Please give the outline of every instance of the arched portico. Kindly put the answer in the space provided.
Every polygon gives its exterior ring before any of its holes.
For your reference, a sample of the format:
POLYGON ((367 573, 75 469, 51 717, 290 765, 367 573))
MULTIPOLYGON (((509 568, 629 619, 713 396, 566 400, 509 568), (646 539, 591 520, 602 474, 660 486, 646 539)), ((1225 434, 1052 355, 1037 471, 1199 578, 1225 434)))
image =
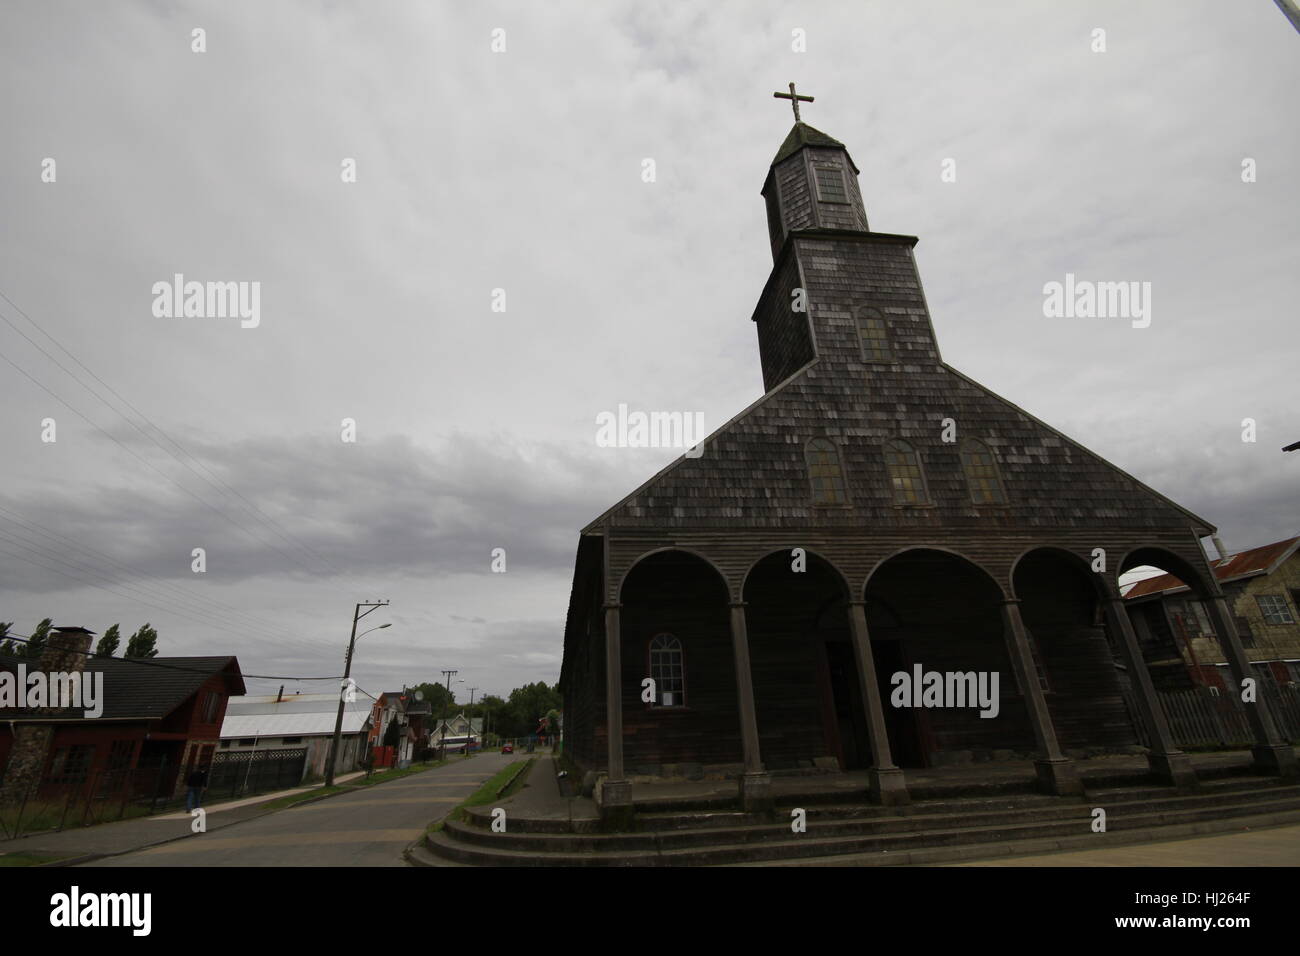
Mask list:
POLYGON ((980 564, 949 548, 919 547, 902 550, 879 562, 871 571, 864 588, 865 610, 864 630, 869 631, 871 655, 890 705, 885 710, 893 756, 902 765, 930 765, 1018 752, 1033 753, 1041 787, 1052 793, 1074 793, 1081 789, 1073 764, 1061 751, 1040 681, 1040 667, 1020 614, 1019 605, 980 564), (937 706, 915 694, 914 683, 943 679, 946 693, 937 706), (978 690, 978 706, 971 706, 970 693, 978 690))
POLYGON ((676 547, 656 549, 636 557, 617 584, 615 601, 606 607, 606 688, 609 773, 602 803, 605 807, 631 804, 626 770, 657 773, 672 765, 739 765, 741 798, 746 809, 761 809, 771 804, 771 786, 760 753, 743 602, 734 599, 731 582, 714 561, 695 551, 676 547), (719 679, 730 671, 736 680, 719 679))
POLYGON ((1154 775, 1173 786, 1194 786, 1196 779, 1190 758, 1176 747, 1122 602, 1110 578, 1096 570, 1083 558, 1067 549, 1048 546, 1029 549, 1016 560, 1011 571, 1013 590, 1021 605, 1026 628, 1043 661, 1045 696, 1063 747, 1117 749, 1137 743, 1123 700, 1120 676, 1113 663, 1113 651, 1118 653, 1131 683, 1141 721, 1151 745, 1147 760, 1154 775))
MULTIPOLYGON (((1127 638, 1133 641, 1135 656, 1145 661, 1140 647, 1158 645, 1157 636, 1151 634, 1148 618, 1136 613, 1118 595, 1118 577, 1131 569, 1143 566, 1155 567, 1177 578, 1203 605, 1235 684, 1234 692, 1246 687, 1253 675, 1234 620, 1223 592, 1202 551, 1200 568, 1169 550, 1157 547, 1139 547, 1125 554, 1115 568, 1116 575, 1114 604, 1118 626, 1127 629, 1127 638)), ((1251 753, 1258 772, 1291 777, 1299 772, 1294 751, 1282 738, 1266 701, 1262 696, 1242 696, 1254 741, 1251 753)))

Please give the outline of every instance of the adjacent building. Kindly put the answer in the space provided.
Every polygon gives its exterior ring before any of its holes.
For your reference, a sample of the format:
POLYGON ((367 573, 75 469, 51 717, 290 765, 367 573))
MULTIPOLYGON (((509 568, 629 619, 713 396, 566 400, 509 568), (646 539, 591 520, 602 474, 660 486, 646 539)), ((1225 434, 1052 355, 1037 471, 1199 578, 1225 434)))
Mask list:
MULTIPOLYGON (((246 691, 235 656, 129 659, 89 657, 92 632, 82 627, 53 628, 36 668, 48 674, 81 675, 88 679, 102 677, 102 712, 91 717, 86 708, 0 708, 0 800, 25 794, 52 795, 92 784, 102 793, 129 786, 140 796, 168 798, 183 789, 186 776, 195 766, 210 766, 219 745, 220 729, 229 697, 246 691)), ((15 676, 34 667, 26 658, 0 656, 0 670, 15 676)))
MULTIPOLYGON (((1300 535, 1216 559, 1211 566, 1227 601, 1243 645, 1255 674, 1282 686, 1300 683, 1300 535)), ((1125 592, 1125 599, 1152 672, 1164 674, 1158 685, 1176 689, 1194 684, 1225 689, 1232 681, 1229 664, 1217 639, 1204 601, 1175 575, 1165 574, 1141 580, 1125 592)))
MULTIPOLYGON (((282 751, 303 748, 306 752, 303 764, 303 778, 310 779, 324 777, 337 719, 339 700, 338 694, 281 694, 237 697, 229 701, 220 734, 222 753, 236 754, 248 751, 282 751)), ((340 744, 335 763, 335 774, 347 773, 360 767, 366 756, 372 718, 372 699, 358 689, 355 700, 345 701, 340 744)))

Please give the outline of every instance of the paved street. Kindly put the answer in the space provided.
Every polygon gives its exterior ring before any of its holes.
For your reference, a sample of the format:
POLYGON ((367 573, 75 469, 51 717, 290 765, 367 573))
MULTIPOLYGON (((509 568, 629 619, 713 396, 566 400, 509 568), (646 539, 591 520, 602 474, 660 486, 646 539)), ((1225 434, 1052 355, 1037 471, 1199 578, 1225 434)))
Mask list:
POLYGON ((1300 864, 1300 826, 1287 826, 1157 843, 996 859, 948 865, 980 867, 1246 867, 1271 866, 1293 867, 1300 864))
POLYGON ((441 817, 517 756, 483 753, 468 759, 455 758, 446 766, 278 812, 206 834, 200 834, 160 846, 87 864, 106 867, 193 866, 403 866, 402 851, 420 836, 429 823, 441 817))

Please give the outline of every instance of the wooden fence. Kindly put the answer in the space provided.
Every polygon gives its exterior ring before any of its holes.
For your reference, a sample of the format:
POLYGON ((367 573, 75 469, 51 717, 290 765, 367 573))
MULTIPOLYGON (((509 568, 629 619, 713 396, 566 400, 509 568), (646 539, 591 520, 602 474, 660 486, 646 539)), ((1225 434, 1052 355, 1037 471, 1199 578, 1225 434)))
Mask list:
MULTIPOLYGON (((1282 740, 1300 744, 1300 686, 1280 686, 1265 679, 1257 683, 1258 703, 1245 705, 1237 694, 1206 687, 1174 692, 1157 692, 1156 696, 1169 724, 1175 743, 1183 748, 1244 747, 1255 743, 1246 714, 1248 706, 1264 706, 1269 707, 1282 740)), ((1151 746, 1147 730, 1140 721, 1134 688, 1125 686, 1122 691, 1140 741, 1145 746, 1151 746)))

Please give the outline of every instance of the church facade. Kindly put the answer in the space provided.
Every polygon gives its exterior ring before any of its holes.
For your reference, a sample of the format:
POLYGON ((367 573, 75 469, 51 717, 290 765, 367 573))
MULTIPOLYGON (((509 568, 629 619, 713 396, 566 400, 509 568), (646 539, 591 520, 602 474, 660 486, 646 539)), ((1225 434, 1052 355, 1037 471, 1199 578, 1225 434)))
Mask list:
MULTIPOLYGON (((747 810, 770 804, 772 772, 866 770, 872 800, 907 802, 907 769, 1018 757, 1033 759, 1045 792, 1078 792, 1077 756, 1135 747, 1135 720, 1149 732, 1151 771, 1172 785, 1194 785, 1190 760, 1175 747, 1117 586, 1120 573, 1149 563, 1177 575, 1204 601, 1236 680, 1249 674, 1246 658, 1200 541, 1217 529, 942 361, 913 254, 916 237, 871 231, 852 159, 844 145, 796 119, 770 167, 764 186, 773 266, 754 313, 765 393, 704 441, 699 457, 682 456, 581 530, 564 635, 565 752, 583 769, 605 771, 598 798, 610 810, 631 805, 629 776, 719 772, 735 776, 747 810), (1125 707, 1120 680, 1131 681, 1139 713, 1125 707)), ((1292 773, 1294 760, 1265 708, 1252 709, 1255 764, 1271 773, 1292 773)))

